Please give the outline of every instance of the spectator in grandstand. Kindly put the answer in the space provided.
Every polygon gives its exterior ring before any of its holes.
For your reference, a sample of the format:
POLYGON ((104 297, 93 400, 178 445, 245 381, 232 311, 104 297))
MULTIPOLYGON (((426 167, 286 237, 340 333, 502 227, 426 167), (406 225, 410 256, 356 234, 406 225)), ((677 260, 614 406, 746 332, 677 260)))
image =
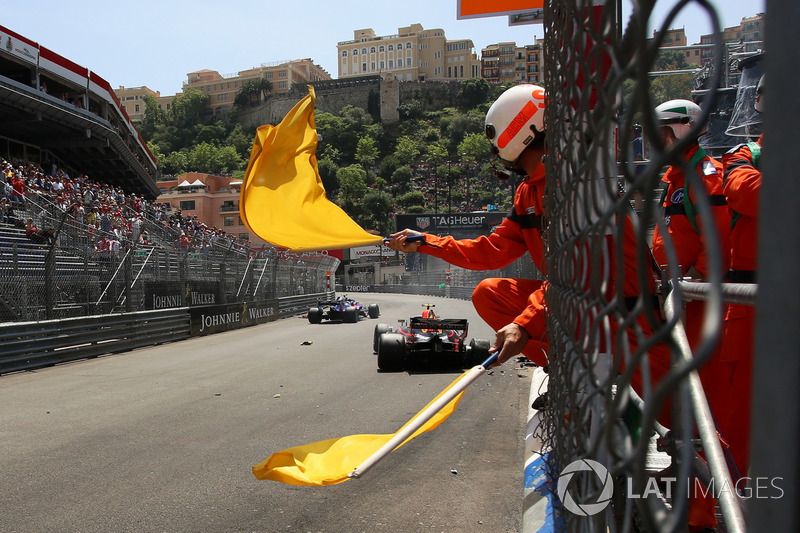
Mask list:
MULTIPOLYGON (((731 260, 727 280, 733 283, 757 283, 758 211, 760 189, 762 180, 761 163, 762 134, 757 140, 737 146, 723 156, 724 176, 724 189, 731 215, 731 260)), ((727 419, 720 422, 735 463, 742 476, 746 476, 749 466, 749 443, 751 416, 755 308, 747 305, 727 304, 723 343, 723 357, 729 368, 730 383, 734 393, 731 398, 731 408, 727 419)), ((754 108, 759 114, 763 112, 764 75, 757 84, 754 108)))
MULTIPOLYGON (((667 149, 679 142, 688 140, 689 144, 679 155, 683 162, 671 165, 661 179, 666 185, 662 198, 664 213, 663 224, 657 224, 653 234, 653 255, 660 266, 668 264, 668 249, 674 248, 681 271, 674 274, 704 281, 711 277, 710 257, 714 255, 720 258, 716 278, 721 279, 727 270, 729 262, 729 239, 730 219, 722 189, 722 163, 708 156, 697 140, 707 129, 698 125, 703 110, 692 101, 679 99, 662 103, 655 110, 660 135, 667 149), (711 209, 714 225, 706 228, 699 215, 697 205, 702 195, 711 209), (713 248, 709 236, 712 231, 717 237, 713 248), (686 176, 683 169, 691 169, 695 176, 686 176)), ((710 408, 716 420, 726 419, 730 404, 730 388, 726 379, 719 345, 699 373, 710 408)), ((686 302, 684 313, 684 326, 691 349, 698 349, 701 343, 707 303, 699 299, 686 302)), ((689 524, 696 528, 716 526, 713 498, 692 494, 689 507, 689 524)))
POLYGON ((12 224, 12 213, 11 204, 8 198, 2 197, 0 200, 0 223, 7 224, 12 224))
POLYGON ((39 244, 53 244, 54 235, 53 231, 40 229, 36 227, 32 218, 28 218, 25 225, 25 229, 26 237, 33 242, 39 244))
POLYGON ((9 180, 11 187, 10 193, 8 196, 12 204, 18 207, 24 207, 26 202, 25 188, 25 184, 22 178, 21 170, 16 170, 9 180))

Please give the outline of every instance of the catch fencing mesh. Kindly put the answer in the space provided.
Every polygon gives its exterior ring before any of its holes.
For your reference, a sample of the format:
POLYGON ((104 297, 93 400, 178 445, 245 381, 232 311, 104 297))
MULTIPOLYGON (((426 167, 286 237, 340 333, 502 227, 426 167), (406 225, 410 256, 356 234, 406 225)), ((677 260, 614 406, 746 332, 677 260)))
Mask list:
POLYGON ((62 206, 56 206, 45 196, 31 192, 25 206, 14 211, 14 223, 0 226, 0 323, 33 321, 206 304, 231 304, 300 295, 332 292, 335 283, 334 274, 340 262, 337 258, 322 254, 292 254, 273 249, 252 251, 231 240, 196 239, 188 249, 181 249, 176 245, 181 231, 143 213, 141 229, 149 235, 150 242, 144 246, 128 240, 118 250, 98 249, 96 243, 104 237, 116 238, 113 234, 82 222, 62 206), (31 241, 21 227, 28 218, 37 226, 55 234, 48 240, 31 241), (213 301, 192 302, 192 293, 213 294, 213 301))
MULTIPOLYGON (((549 362, 548 400, 542 430, 549 470, 555 478, 571 462, 586 459, 597 461, 609 472, 610 478, 594 475, 574 477, 562 499, 561 515, 570 531, 673 531, 686 529, 688 479, 692 462, 698 459, 691 446, 681 446, 672 475, 678 478, 670 495, 662 489, 647 491, 652 473, 665 465, 653 465, 653 438, 659 432, 680 442, 680 435, 692 438, 694 424, 687 386, 690 373, 709 360, 722 327, 722 279, 718 276, 707 279, 706 327, 689 363, 680 356, 672 336, 680 325, 680 312, 665 319, 661 314, 657 293, 663 297, 671 287, 680 309, 684 301, 679 278, 664 276, 652 257, 650 245, 653 228, 665 222, 658 207, 663 169, 670 164, 688 166, 676 146, 668 148, 651 134, 658 131, 653 110, 657 105, 648 90, 659 48, 677 13, 690 3, 703 9, 715 34, 720 32, 718 15, 708 2, 677 2, 654 40, 647 27, 655 1, 636 2, 631 18, 621 22, 618 2, 597 6, 589 0, 545 1, 545 75, 548 98, 546 113, 548 141, 546 203, 549 225, 546 231, 549 362), (635 166, 627 147, 636 121, 650 134, 649 161, 635 166), (672 361, 663 377, 651 384, 650 376, 659 365, 653 356, 660 348, 672 361), (673 414, 665 428, 655 419, 668 400, 673 414), (626 79, 636 82, 631 98, 622 99, 626 79), (616 491, 608 493, 609 479, 616 491)), ((720 85, 722 46, 715 47, 716 64, 709 68, 711 88, 720 85)), ((711 209, 707 200, 697 202, 697 218, 711 228, 711 209)), ((663 272, 679 272, 673 243, 666 243, 670 259, 663 272)), ((711 251, 711 271, 717 271, 722 257, 711 251)), ((701 187, 694 172, 686 171, 690 184, 701 187)), ((702 107, 713 108, 714 90, 702 107)), ((709 246, 714 251, 718 244, 712 236, 709 246)), ((708 122, 707 110, 699 122, 708 122)))

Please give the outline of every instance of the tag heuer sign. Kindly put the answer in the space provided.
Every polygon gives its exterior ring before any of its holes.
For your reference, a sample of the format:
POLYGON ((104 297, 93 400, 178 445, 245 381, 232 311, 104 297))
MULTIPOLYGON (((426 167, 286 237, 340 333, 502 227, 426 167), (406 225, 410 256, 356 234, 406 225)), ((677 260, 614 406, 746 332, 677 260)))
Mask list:
POLYGON ((425 229, 430 226, 430 218, 428 217, 417 217, 416 220, 416 225, 421 229, 425 229))

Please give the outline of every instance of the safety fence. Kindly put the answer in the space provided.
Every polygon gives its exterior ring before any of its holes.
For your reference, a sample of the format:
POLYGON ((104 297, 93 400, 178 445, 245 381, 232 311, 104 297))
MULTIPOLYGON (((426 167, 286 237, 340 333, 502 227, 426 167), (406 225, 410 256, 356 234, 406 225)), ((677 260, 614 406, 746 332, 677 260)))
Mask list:
POLYGON ((0 322, 33 321, 163 309, 177 307, 255 301, 332 290, 339 259, 323 254, 291 254, 272 249, 254 252, 231 240, 203 240, 196 248, 183 250, 176 246, 181 232, 151 217, 144 217, 137 232, 148 232, 148 245, 137 244, 136 235, 120 236, 80 222, 73 215, 49 202, 46 197, 31 193, 24 208, 15 208, 13 224, 0 224, 0 322), (33 241, 20 226, 30 218, 37 228, 47 229, 48 236, 33 241), (98 249, 97 243, 104 238, 121 243, 117 249, 98 249))
MULTIPOLYGON (((742 487, 731 475, 697 374, 719 347, 725 300, 752 303, 756 297, 751 289, 724 288, 720 237, 708 232, 709 279, 703 285, 683 281, 674 242, 669 239, 664 213, 654 208, 664 168, 675 164, 684 170, 688 185, 699 191, 703 186, 682 155, 686 142, 666 147, 659 137, 653 109, 662 102, 653 100, 649 75, 676 13, 691 2, 672 2, 673 9, 652 40, 650 16, 655 2, 634 3, 633 15, 623 23, 618 3, 583 0, 544 2, 545 56, 548 102, 546 112, 548 152, 546 210, 550 224, 546 230, 549 386, 542 433, 549 473, 558 483, 556 513, 568 531, 686 531, 691 493, 697 495, 696 477, 705 493, 718 497, 717 513, 727 531, 744 531, 742 487), (706 299, 700 338, 689 347, 681 320, 689 300, 706 299), (628 148, 635 123, 642 124, 651 147, 648 161, 635 166, 628 148), (667 264, 658 265, 651 254, 651 229, 656 227, 666 236, 667 264), (670 455, 670 471, 648 464, 655 442, 670 455)), ((722 63, 722 44, 717 40, 708 87, 717 87, 728 65, 722 63)), ((697 217, 705 228, 713 227, 710 201, 698 194, 697 217)), ((702 10, 717 35, 722 35, 718 15, 708 2, 691 3, 702 10)), ((697 129, 708 123, 717 93, 709 90, 697 129)))
POLYGON ((304 313, 320 301, 327 301, 335 296, 333 291, 299 296, 292 296, 269 300, 146 311, 64 319, 0 324, 0 374, 41 368, 67 362, 128 351, 138 348, 183 340, 195 336, 207 335, 259 324, 304 313))

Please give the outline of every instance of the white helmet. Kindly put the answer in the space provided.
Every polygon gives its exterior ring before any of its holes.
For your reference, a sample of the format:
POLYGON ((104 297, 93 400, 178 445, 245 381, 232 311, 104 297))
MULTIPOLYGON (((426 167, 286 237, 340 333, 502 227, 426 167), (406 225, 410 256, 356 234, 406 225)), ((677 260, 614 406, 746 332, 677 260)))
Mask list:
POLYGON ((538 134, 543 134, 545 130, 544 114, 545 106, 545 90, 541 86, 529 84, 521 84, 510 88, 503 92, 488 110, 485 121, 485 132, 492 145, 492 149, 502 160, 513 164, 538 134))
MULTIPOLYGON (((689 100, 681 99, 666 101, 660 105, 655 109, 658 125, 670 127, 676 139, 680 139, 687 135, 693 126, 695 121, 702 113, 701 108, 695 103, 689 100)), ((699 131, 698 136, 704 132, 705 131, 699 131)))

